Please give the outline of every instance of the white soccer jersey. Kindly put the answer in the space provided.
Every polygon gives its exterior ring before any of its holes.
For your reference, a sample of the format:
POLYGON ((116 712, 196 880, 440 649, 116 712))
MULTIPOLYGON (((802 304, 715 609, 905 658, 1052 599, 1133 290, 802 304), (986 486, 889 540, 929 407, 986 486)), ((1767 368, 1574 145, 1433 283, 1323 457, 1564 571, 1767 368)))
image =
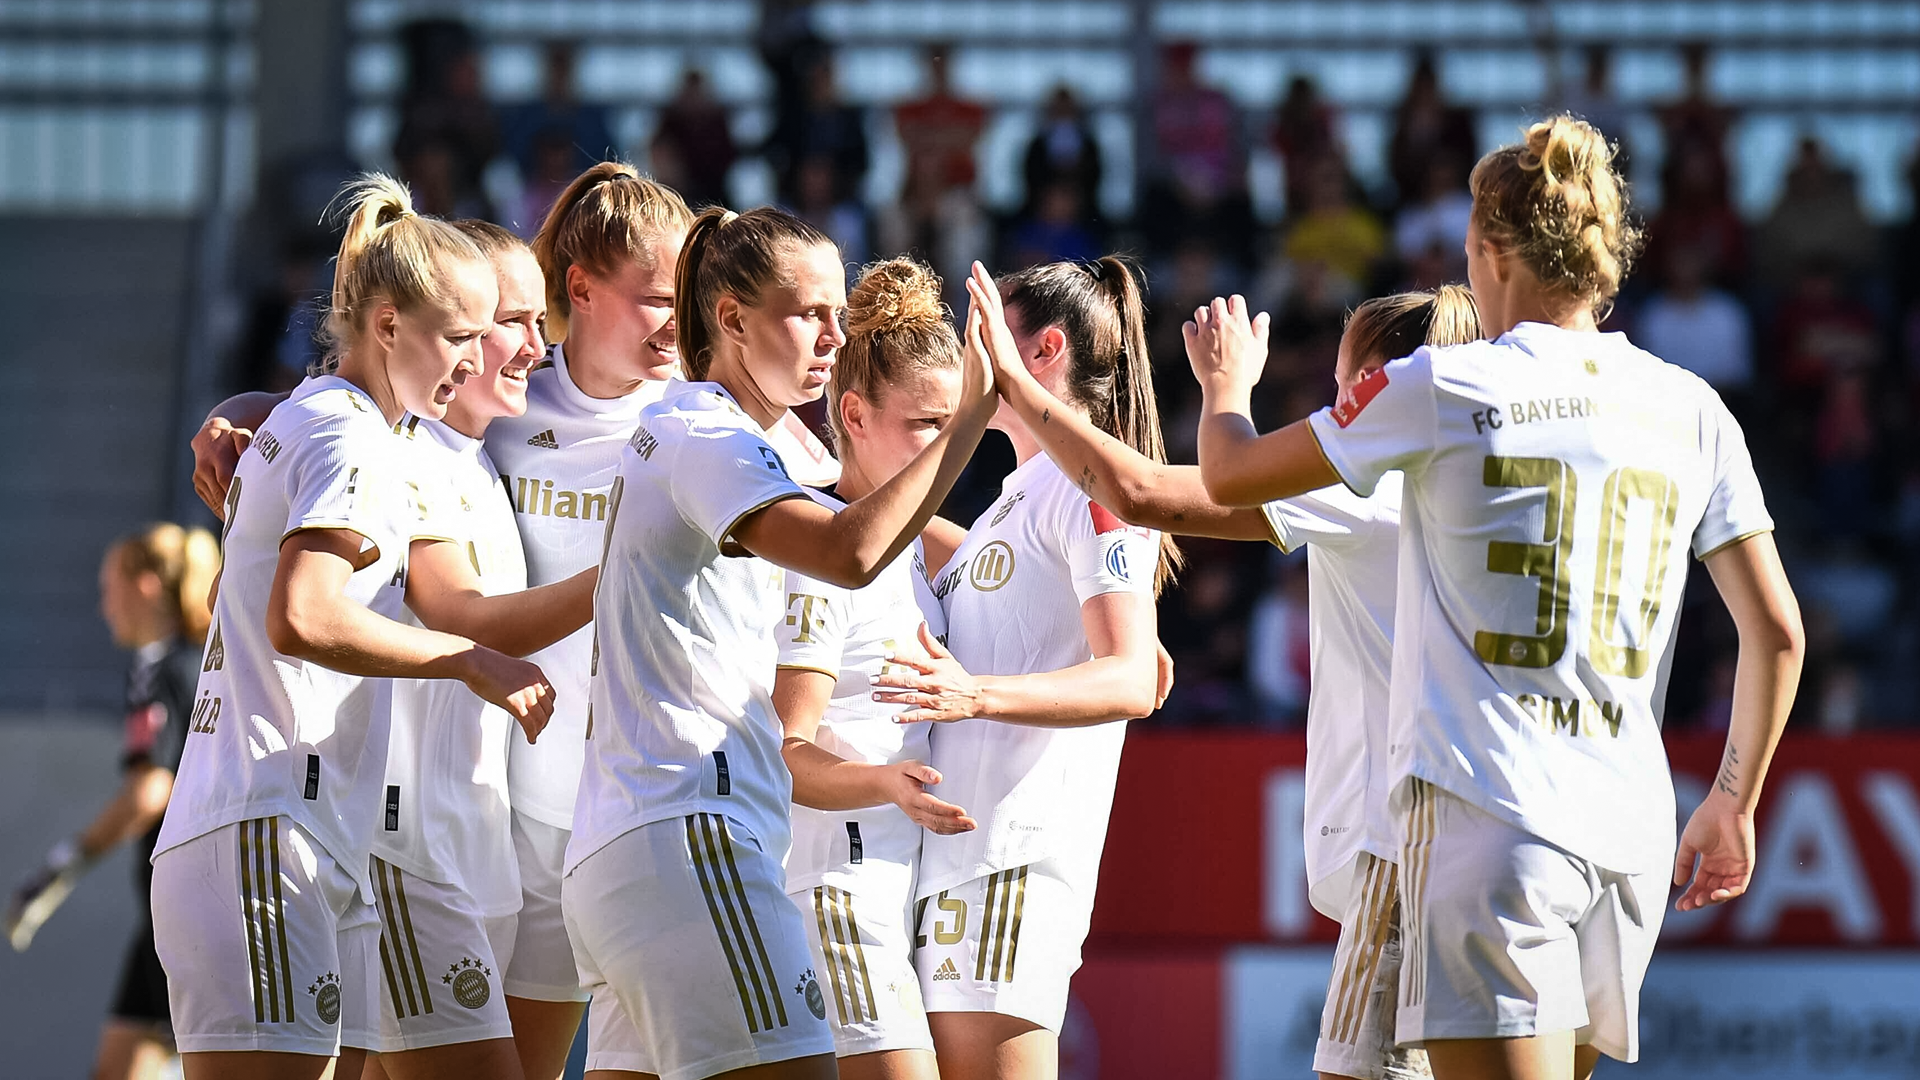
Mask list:
MULTIPOLYGON (((498 469, 519 524, 529 584, 539 586, 561 581, 598 564, 606 529, 609 495, 624 447, 643 408, 660 399, 669 383, 647 383, 624 398, 602 400, 585 395, 570 378, 563 346, 555 345, 529 375, 525 415, 494 419, 485 436, 486 451, 498 469)), ((536 744, 516 739, 509 754, 508 771, 514 809, 548 825, 570 829, 584 752, 592 630, 590 625, 526 658, 540 666, 555 689, 554 714, 536 744)))
MULTIPOLYGON (((495 419, 486 432, 486 451, 500 472, 517 518, 524 546, 529 583, 535 587, 561 581, 598 564, 605 532, 608 498, 625 446, 643 409, 661 399, 673 381, 646 383, 625 398, 599 399, 588 396, 573 381, 561 343, 529 375, 526 414, 495 419)), ((584 752, 592 625, 526 658, 540 666, 556 690, 555 712, 537 744, 517 739, 509 756, 509 781, 515 809, 553 827, 570 829, 584 752)), ((765 439, 789 462, 805 462, 805 468, 793 470, 808 483, 833 483, 838 473, 820 466, 817 440, 803 445, 803 427, 789 415, 765 439)))
MULTIPOLYGON (((1075 488, 1048 457, 1040 453, 1005 478, 1000 499, 980 516, 934 586, 947 612, 950 649, 967 671, 985 675, 1015 675, 1062 670, 1093 659, 1081 619, 1081 605, 1096 596, 1117 592, 1151 594, 1158 556, 1158 534, 1126 526, 1075 488)), ((920 897, 1053 855, 1098 867, 1126 726, 1119 721, 1077 728, 1046 728, 975 719, 939 725, 932 736, 933 764, 944 776, 938 796, 966 809, 981 826, 963 835, 923 837, 920 897)))
POLYGON ((297 530, 350 529, 378 548, 378 558, 348 578, 345 597, 389 618, 402 614, 409 506, 404 445, 366 395, 347 381, 331 375, 308 378, 272 412, 237 465, 227 496, 223 566, 190 729, 155 854, 229 824, 284 814, 307 830, 364 888, 388 733, 386 708, 373 683, 276 652, 267 638, 265 620, 283 538, 297 530))
POLYGON ((1309 418, 1332 467, 1357 491, 1368 492, 1388 469, 1406 473, 1390 724, 1396 809, 1405 810, 1408 776, 1426 780, 1571 853, 1621 873, 1647 872, 1670 856, 1675 802, 1658 723, 1687 569, 1686 547, 1700 555, 1772 527, 1739 427, 1707 383, 1611 334, 1582 333, 1524 322, 1495 341, 1419 351, 1362 380, 1350 401, 1309 418))
POLYGON ((784 571, 740 548, 730 534, 741 518, 782 499, 805 496, 759 428, 716 383, 673 383, 661 401, 643 411, 621 460, 595 599, 595 657, 585 764, 566 861, 566 872, 621 834, 655 821, 703 812, 734 818, 778 861, 788 850, 791 781, 781 753, 782 728, 770 696, 777 657, 773 630, 783 616, 784 571))
POLYGON ((1356 858, 1362 851, 1393 863, 1399 848, 1397 820, 1388 807, 1387 728, 1402 477, 1397 472, 1383 477, 1370 498, 1362 498, 1340 485, 1265 505, 1264 511, 1281 550, 1308 549, 1311 690, 1306 727, 1307 748, 1304 835, 1310 899, 1318 911, 1339 922, 1350 908, 1350 885, 1356 858))
MULTIPOLYGON (((775 626, 779 667, 816 670, 836 679, 829 705, 819 725, 815 744, 848 761, 877 764, 930 759, 928 724, 900 725, 893 718, 906 707, 873 701, 872 679, 892 667, 886 660, 896 653, 924 657, 917 631, 924 621, 935 635, 945 637, 945 617, 929 586, 918 539, 865 588, 853 590, 836 587, 791 570, 785 572, 785 617, 775 626)), ((892 803, 854 811, 822 811, 795 804, 792 808, 792 846, 786 866, 788 893, 825 884, 841 889, 855 888, 856 867, 873 858, 898 859, 918 852, 921 829, 892 803)), ((830 496, 812 492, 817 500, 837 511, 846 504, 830 496)))
MULTIPOLYGON (((392 680, 392 721, 379 824, 374 833, 374 855, 424 880, 459 886, 487 918, 510 914, 520 907, 521 894, 510 828, 507 767, 509 741, 524 741, 509 713, 483 700, 458 680, 392 680)), ((422 512, 410 528, 411 536, 452 542, 473 566, 482 592, 490 597, 526 589, 526 566, 513 510, 482 444, 441 423, 410 418, 401 426, 419 458, 422 512)))

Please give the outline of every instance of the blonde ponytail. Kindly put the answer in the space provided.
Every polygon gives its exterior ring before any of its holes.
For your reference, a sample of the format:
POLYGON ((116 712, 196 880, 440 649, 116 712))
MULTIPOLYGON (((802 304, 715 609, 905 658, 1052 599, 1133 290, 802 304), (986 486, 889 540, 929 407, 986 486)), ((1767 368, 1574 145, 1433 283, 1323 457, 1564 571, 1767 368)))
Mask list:
POLYGON ((1487 236, 1512 246, 1525 265, 1549 288, 1600 310, 1617 294, 1642 244, 1642 232, 1628 217, 1626 184, 1614 168, 1615 150, 1595 127, 1564 113, 1530 126, 1522 142, 1491 151, 1475 166, 1471 179, 1475 220, 1487 236))
POLYGON ((575 265, 599 276, 612 275, 623 262, 635 261, 651 265, 653 242, 665 239, 678 240, 689 228, 694 217, 678 192, 643 175, 626 163, 606 160, 586 169, 556 198, 531 245, 547 283, 549 341, 565 340, 571 310, 567 282, 568 270, 575 265))
POLYGON ((444 221, 416 214, 406 187, 385 174, 367 173, 343 187, 333 202, 345 219, 345 230, 336 259, 330 306, 321 330, 329 369, 337 366, 372 304, 383 301, 402 311, 445 306, 454 290, 450 283, 449 268, 463 262, 486 262, 481 250, 464 233, 444 221))

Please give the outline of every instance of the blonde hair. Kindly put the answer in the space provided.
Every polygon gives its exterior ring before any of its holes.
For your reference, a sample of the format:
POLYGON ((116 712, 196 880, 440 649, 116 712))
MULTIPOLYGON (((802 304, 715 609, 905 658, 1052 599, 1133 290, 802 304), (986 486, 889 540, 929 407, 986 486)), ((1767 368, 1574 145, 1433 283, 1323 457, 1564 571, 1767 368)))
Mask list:
POLYGON ((721 207, 710 207, 698 215, 688 233, 676 273, 675 317, 682 368, 690 381, 706 380, 714 358, 716 302, 723 293, 750 305, 758 303, 765 287, 779 282, 786 269, 781 256, 819 246, 838 248, 820 229, 785 211, 765 206, 738 215, 721 207))
POLYGON ((567 281, 568 271, 575 264, 601 277, 615 273, 623 261, 652 262, 651 242, 688 231, 694 217, 678 192, 639 173, 632 165, 609 160, 594 165, 575 178, 554 202, 530 246, 546 279, 549 340, 560 341, 566 337, 570 310, 567 281))
POLYGON ((1433 290, 1411 291, 1370 299, 1357 306, 1348 317, 1343 335, 1349 359, 1356 365, 1389 361, 1410 355, 1423 345, 1444 346, 1463 344, 1481 338, 1477 309, 1469 289, 1451 283, 1433 290))
POLYGON ((455 220, 449 223, 472 241, 481 254, 490 261, 498 261, 501 256, 517 251, 531 251, 527 242, 500 225, 480 219, 469 218, 455 220))
POLYGON ((1615 151, 1597 128, 1563 113, 1530 126, 1522 142, 1491 151, 1477 163, 1470 177, 1474 219, 1486 236, 1512 246, 1524 263, 1546 287, 1600 310, 1616 295, 1643 241, 1640 229, 1628 219, 1626 184, 1613 167, 1615 151))
POLYGON ((927 266, 911 258, 899 257, 870 264, 848 294, 846 314, 847 342, 840 350, 831 377, 828 412, 836 451, 845 446, 847 438, 839 403, 846 392, 855 392, 872 403, 885 389, 924 371, 957 369, 961 362, 961 345, 942 300, 942 279, 927 266))
POLYGON ((321 331, 327 355, 323 367, 335 368, 372 304, 383 301, 406 313, 424 306, 444 307, 453 288, 448 267, 461 262, 487 262, 481 251, 465 233, 444 221, 415 213, 407 187, 391 177, 370 171, 343 187, 333 203, 341 206, 347 224, 337 256, 330 304, 321 331))
POLYGON ((196 642, 204 641, 211 620, 210 593, 221 566, 220 547, 211 533, 202 528, 186 528, 170 522, 155 523, 115 541, 109 550, 121 573, 129 580, 147 572, 155 575, 161 583, 164 599, 184 639, 196 642))

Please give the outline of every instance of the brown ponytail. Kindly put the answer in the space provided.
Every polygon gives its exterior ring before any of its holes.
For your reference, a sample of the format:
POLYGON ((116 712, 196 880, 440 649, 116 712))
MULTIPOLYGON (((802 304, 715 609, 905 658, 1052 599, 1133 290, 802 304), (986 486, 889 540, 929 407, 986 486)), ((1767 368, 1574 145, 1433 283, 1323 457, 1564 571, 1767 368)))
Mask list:
POLYGON ((210 532, 200 528, 187 528, 171 523, 157 523, 116 541, 112 548, 121 573, 130 579, 149 572, 159 579, 166 603, 183 639, 195 642, 204 641, 210 622, 210 591, 220 568, 220 547, 210 532))
POLYGON ((322 325, 322 338, 326 348, 325 370, 336 368, 371 304, 383 300, 404 312, 424 306, 446 306, 454 291, 449 276, 450 267, 461 262, 485 262, 480 250, 468 236, 445 221, 415 213, 408 190, 390 176, 368 172, 342 188, 334 203, 344 205, 346 227, 337 256, 330 306, 322 325))
POLYGON ((961 364, 961 346, 942 298, 942 279, 920 262, 905 257, 876 262, 865 269, 847 297, 847 342, 840 350, 831 376, 828 411, 836 448, 843 455, 847 437, 839 404, 844 394, 853 391, 874 402, 885 389, 925 370, 956 370, 961 364))
MULTIPOLYGON (((1157 463, 1166 461, 1145 327, 1145 305, 1137 271, 1127 259, 1109 255, 1091 263, 1061 262, 1032 267, 1002 279, 1001 290, 1010 320, 1027 331, 1056 326, 1066 338, 1068 357, 1066 396, 1071 403, 1086 409, 1092 424, 1157 463)), ((1155 582, 1157 591, 1172 581, 1183 561, 1171 537, 1163 534, 1155 582)))
POLYGON ((1413 291, 1369 299, 1355 308, 1348 317, 1344 334, 1348 358, 1356 367, 1383 363, 1410 355, 1423 345, 1442 346, 1463 344, 1480 338, 1478 314, 1469 290, 1459 285, 1445 285, 1431 291, 1413 291))
POLYGON ((1550 289, 1601 311, 1617 293, 1643 241, 1640 229, 1628 218, 1626 184, 1614 169, 1615 150, 1595 127, 1563 113, 1530 126, 1522 142, 1491 151, 1477 163, 1470 178, 1474 219, 1487 236, 1512 246, 1524 264, 1550 289))
POLYGON ((764 207, 737 214, 720 207, 709 207, 695 218, 684 244, 676 273, 674 312, 682 367, 690 381, 706 380, 714 359, 716 302, 722 294, 732 295, 747 304, 757 304, 764 288, 780 279, 780 257, 789 251, 822 245, 833 246, 833 242, 815 227, 785 211, 764 207))
POLYGON ((684 233, 693 217, 682 197, 671 188, 639 173, 632 165, 608 160, 588 168, 569 184, 550 209, 531 245, 547 284, 549 341, 561 341, 566 337, 570 306, 567 283, 568 270, 575 265, 601 276, 614 274, 624 261, 650 263, 652 242, 684 233))

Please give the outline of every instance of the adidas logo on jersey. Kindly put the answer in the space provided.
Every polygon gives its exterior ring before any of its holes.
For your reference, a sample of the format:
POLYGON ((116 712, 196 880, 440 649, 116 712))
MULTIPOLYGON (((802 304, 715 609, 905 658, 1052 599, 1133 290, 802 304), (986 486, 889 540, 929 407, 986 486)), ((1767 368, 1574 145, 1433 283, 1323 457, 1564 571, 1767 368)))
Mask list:
POLYGON ((558 449, 559 445, 553 429, 547 429, 527 439, 527 445, 548 449, 558 449))
POLYGON ((944 959, 932 977, 933 981, 959 981, 961 976, 951 957, 944 959))

